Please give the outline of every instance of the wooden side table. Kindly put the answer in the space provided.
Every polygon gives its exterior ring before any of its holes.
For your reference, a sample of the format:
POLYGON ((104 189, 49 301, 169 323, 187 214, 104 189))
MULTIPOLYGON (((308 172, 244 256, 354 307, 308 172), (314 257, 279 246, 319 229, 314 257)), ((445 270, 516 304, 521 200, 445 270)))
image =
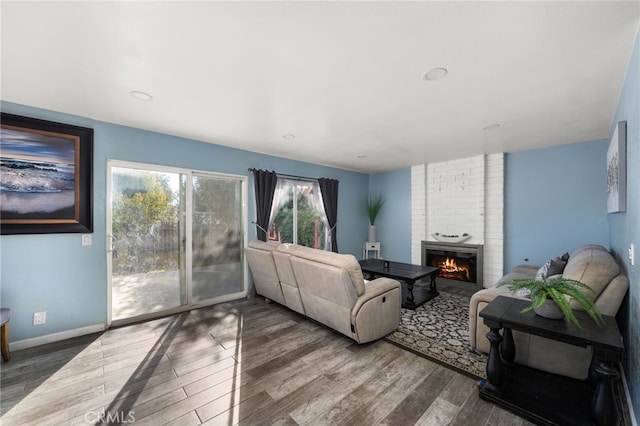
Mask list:
POLYGON ((480 387, 480 397, 497 404, 537 424, 550 425, 618 425, 617 407, 613 395, 613 385, 619 378, 619 373, 615 365, 623 360, 623 342, 614 317, 602 316, 606 323, 600 328, 584 311, 574 311, 583 328, 581 329, 569 322, 542 318, 533 312, 520 313, 530 302, 523 300, 499 296, 479 313, 490 330, 487 336, 491 344, 487 367, 487 382, 480 387), (593 346, 592 375, 595 385, 590 380, 582 381, 540 371, 514 363, 516 351, 511 330, 515 330, 583 347, 593 346))
POLYGON ((379 242, 364 242, 363 245, 363 259, 369 259, 369 253, 373 253, 375 257, 373 258, 378 259, 380 258, 381 243, 379 242))
POLYGON ((11 356, 9 348, 9 332, 10 310, 9 308, 0 308, 0 350, 2 358, 6 362, 10 361, 11 356))

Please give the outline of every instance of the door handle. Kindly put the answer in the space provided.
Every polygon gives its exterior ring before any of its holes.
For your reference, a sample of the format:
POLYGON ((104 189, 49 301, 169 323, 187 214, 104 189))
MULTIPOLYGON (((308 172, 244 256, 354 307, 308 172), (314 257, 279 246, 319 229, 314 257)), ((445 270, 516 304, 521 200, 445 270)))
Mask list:
POLYGON ((109 253, 113 252, 113 247, 114 241, 117 241, 114 237, 113 235, 107 235, 107 253, 109 253))

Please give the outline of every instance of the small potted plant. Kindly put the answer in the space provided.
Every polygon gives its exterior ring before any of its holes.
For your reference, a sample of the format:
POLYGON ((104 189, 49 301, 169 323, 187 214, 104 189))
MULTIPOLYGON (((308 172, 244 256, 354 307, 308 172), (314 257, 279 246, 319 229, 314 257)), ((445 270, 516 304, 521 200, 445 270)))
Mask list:
POLYGON ((380 194, 368 197, 366 205, 366 209, 368 214, 370 223, 369 232, 369 241, 371 242, 376 241, 375 236, 375 222, 376 218, 380 211, 384 203, 384 197, 380 194))
POLYGON ((532 301, 530 305, 522 311, 523 313, 533 310, 539 315, 547 318, 560 319, 564 317, 575 324, 579 328, 583 328, 575 316, 569 303, 569 298, 576 300, 582 308, 586 311, 596 324, 601 325, 604 323, 602 316, 596 305, 588 296, 586 291, 594 292, 591 288, 585 284, 575 280, 559 277, 557 278, 546 278, 539 280, 533 278, 519 279, 515 279, 499 284, 499 286, 507 286, 512 292, 525 291, 530 291, 529 297, 532 301))

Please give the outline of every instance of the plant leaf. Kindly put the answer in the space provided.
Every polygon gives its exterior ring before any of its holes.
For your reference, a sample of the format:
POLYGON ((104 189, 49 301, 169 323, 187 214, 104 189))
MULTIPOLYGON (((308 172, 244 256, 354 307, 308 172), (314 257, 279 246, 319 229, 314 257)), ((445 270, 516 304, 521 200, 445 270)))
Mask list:
POLYGON ((586 292, 594 292, 589 286, 577 280, 567 279, 561 277, 553 280, 537 280, 533 278, 521 278, 503 282, 497 287, 506 286, 513 292, 520 290, 526 289, 530 291, 531 305, 521 312, 525 312, 529 311, 535 307, 539 307, 548 299, 554 300, 558 305, 565 315, 566 320, 574 323, 577 327, 582 328, 570 305, 570 298, 574 299, 588 314, 593 319, 595 323, 601 326, 604 322, 602 316, 594 302, 587 296, 586 292))
POLYGON ((575 316, 571 307, 568 301, 565 297, 563 293, 554 288, 550 286, 549 289, 549 294, 554 301, 560 308, 565 315, 566 319, 570 321, 575 324, 578 328, 582 329, 582 327, 578 320, 575 316))
POLYGON ((385 201, 382 193, 377 195, 372 195, 367 199, 366 208, 369 218, 371 226, 375 224, 375 220, 381 209, 385 201))

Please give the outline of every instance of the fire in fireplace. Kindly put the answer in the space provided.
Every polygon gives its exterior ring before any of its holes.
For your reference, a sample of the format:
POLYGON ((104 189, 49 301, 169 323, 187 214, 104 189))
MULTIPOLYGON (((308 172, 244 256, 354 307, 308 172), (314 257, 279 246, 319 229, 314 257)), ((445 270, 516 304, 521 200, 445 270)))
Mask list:
POLYGON ((438 242, 422 241, 422 264, 425 266, 432 266, 441 268, 438 278, 439 283, 465 288, 478 289, 482 289, 482 264, 483 260, 482 251, 482 245, 465 244, 459 243, 438 242))
POLYGON ((440 274, 441 277, 462 281, 471 281, 471 267, 468 262, 463 262, 461 259, 459 265, 455 257, 446 257, 444 261, 438 260, 432 260, 432 266, 436 266, 441 269, 440 274))

